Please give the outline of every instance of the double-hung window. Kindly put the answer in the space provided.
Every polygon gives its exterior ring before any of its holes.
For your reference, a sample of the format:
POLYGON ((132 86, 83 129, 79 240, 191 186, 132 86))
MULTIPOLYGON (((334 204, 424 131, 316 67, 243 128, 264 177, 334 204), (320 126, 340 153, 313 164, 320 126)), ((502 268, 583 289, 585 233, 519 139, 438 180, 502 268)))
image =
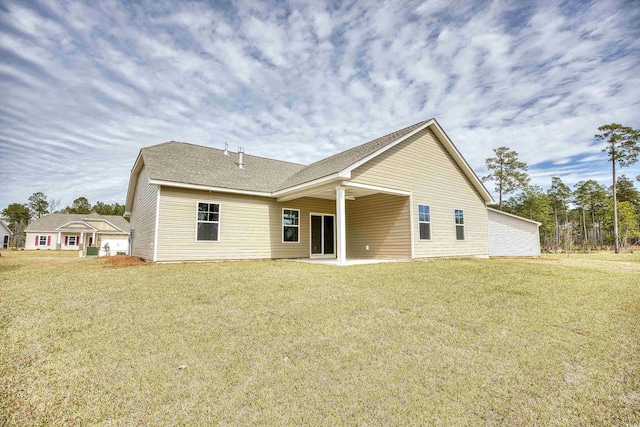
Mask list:
POLYGON ((76 246, 76 236, 68 236, 68 246, 76 246))
POLYGON ((464 218, 464 214, 463 210, 455 209, 454 215, 455 217, 456 236, 456 240, 462 241, 465 240, 465 231, 464 218))
POLYGON ((47 246, 47 236, 39 236, 39 246, 47 246))
POLYGON ((197 232, 196 241, 212 241, 216 242, 219 241, 220 209, 220 204, 216 203, 198 202, 197 223, 197 232))
POLYGON ((430 206, 421 204, 418 205, 419 224, 419 228, 420 240, 431 240, 431 227, 430 206))
POLYGON ((298 209, 283 209, 283 242, 292 242, 297 243, 299 242, 300 212, 298 209))

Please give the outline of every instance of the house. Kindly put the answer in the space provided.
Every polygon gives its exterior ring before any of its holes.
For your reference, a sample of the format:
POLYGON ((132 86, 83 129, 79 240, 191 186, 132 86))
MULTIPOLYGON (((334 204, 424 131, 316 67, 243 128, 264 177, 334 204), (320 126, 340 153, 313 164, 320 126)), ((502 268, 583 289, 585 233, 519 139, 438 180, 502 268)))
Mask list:
POLYGON ((12 232, 7 225, 7 224, 0 220, 0 249, 8 249, 9 247, 11 236, 13 234, 12 232))
POLYGON ((540 257, 540 247, 539 228, 542 224, 538 222, 497 210, 488 208, 489 230, 489 255, 493 257, 506 256, 531 257, 540 257))
POLYGON ((435 119, 429 119, 308 165, 298 164, 245 154, 243 149, 233 152, 173 141, 142 148, 131 171, 125 210, 131 221, 131 255, 151 261, 178 261, 277 258, 333 258, 342 266, 348 258, 407 259, 450 256, 488 257, 490 253, 487 203, 493 201, 490 194, 435 119))
POLYGON ((100 215, 96 213, 86 214, 67 214, 55 213, 33 220, 25 230, 26 234, 25 250, 83 250, 90 246, 96 246, 103 249, 108 245, 110 254, 114 255, 118 252, 128 253, 128 247, 130 226, 128 221, 122 217, 111 215, 100 215))

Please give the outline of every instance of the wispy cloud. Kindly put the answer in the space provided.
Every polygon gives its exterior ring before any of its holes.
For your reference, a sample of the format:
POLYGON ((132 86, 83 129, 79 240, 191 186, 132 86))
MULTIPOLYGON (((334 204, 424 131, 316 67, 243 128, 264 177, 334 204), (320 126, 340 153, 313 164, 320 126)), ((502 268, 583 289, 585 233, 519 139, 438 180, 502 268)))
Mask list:
MULTIPOLYGON (((429 117, 436 117, 480 176, 484 171, 484 159, 492 154, 492 148, 505 145, 515 149, 530 166, 534 184, 549 185, 551 175, 561 175, 570 185, 581 179, 608 180, 608 164, 592 138, 599 125, 614 121, 640 128, 640 29, 637 25, 640 9, 634 2, 541 2, 511 5, 500 1, 462 2, 454 10, 444 1, 370 3, 347 1, 326 6, 320 2, 243 2, 221 3, 150 1, 137 3, 57 1, 25 2, 8 0, 0 8, 0 170, 0 207, 25 199, 36 190, 61 199, 66 204, 82 194, 92 201, 123 202, 130 170, 139 148, 172 139, 218 147, 227 141, 257 155, 307 163, 429 117)), ((640 175, 640 166, 623 171, 629 176, 640 175)))

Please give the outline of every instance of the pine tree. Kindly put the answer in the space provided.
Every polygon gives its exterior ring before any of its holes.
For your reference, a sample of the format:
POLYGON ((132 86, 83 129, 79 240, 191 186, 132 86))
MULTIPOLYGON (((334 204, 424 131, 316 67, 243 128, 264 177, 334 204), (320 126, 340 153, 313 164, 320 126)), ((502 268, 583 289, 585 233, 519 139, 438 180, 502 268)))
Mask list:
POLYGON ((490 173, 482 178, 483 181, 491 180, 495 182, 495 189, 499 194, 499 209, 503 210, 503 196, 512 193, 518 189, 525 188, 529 182, 529 177, 527 173, 527 164, 518 160, 518 153, 506 147, 501 147, 494 149, 495 157, 486 159, 486 166, 490 173))

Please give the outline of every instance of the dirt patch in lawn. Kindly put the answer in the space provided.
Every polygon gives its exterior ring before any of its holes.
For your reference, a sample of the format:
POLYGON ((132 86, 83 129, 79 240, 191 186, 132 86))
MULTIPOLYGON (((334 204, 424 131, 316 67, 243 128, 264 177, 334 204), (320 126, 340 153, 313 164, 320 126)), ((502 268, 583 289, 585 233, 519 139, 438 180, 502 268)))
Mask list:
POLYGON ((107 265, 105 266, 112 268, 129 267, 136 266, 147 265, 149 264, 140 258, 123 255, 117 255, 113 256, 107 258, 107 265))

